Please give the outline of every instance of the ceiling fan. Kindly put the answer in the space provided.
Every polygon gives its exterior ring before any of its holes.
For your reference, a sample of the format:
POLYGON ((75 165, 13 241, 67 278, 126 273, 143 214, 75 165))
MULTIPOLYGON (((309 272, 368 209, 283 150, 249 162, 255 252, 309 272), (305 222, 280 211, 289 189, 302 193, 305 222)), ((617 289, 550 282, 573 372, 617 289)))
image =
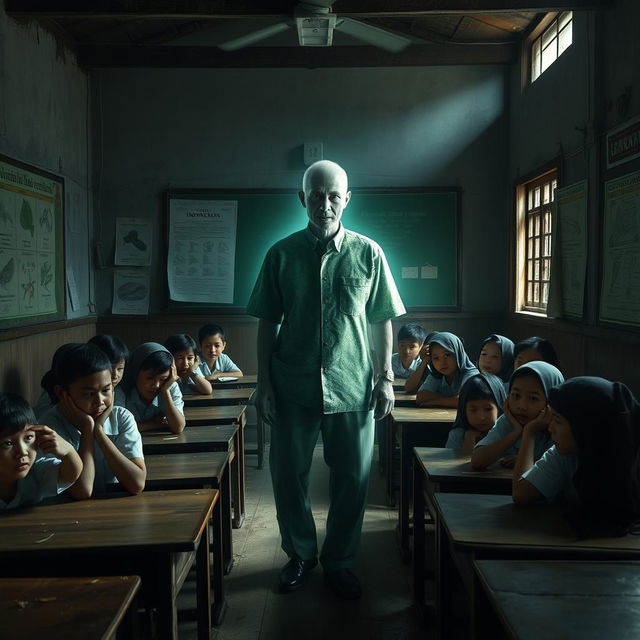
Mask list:
POLYGON ((293 27, 297 28, 299 44, 303 46, 331 46, 334 30, 338 30, 364 42, 394 53, 401 51, 413 42, 410 38, 370 24, 349 18, 342 18, 332 12, 331 6, 336 0, 306 0, 295 5, 292 19, 273 23, 219 43, 218 46, 225 51, 234 51, 249 46, 293 27))

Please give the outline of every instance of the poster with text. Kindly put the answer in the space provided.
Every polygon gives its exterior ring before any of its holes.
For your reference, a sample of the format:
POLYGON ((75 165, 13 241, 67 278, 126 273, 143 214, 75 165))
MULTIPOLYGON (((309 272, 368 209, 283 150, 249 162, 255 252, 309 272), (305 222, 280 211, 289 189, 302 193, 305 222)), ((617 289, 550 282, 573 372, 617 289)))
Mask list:
POLYGON ((62 179, 22 164, 0 156, 0 326, 15 326, 23 320, 38 321, 45 317, 62 317, 64 296, 59 289, 65 285, 60 275, 63 257, 62 246, 63 186, 62 179))
POLYGON ((547 311, 549 316, 582 318, 583 314, 587 258, 587 181, 582 181, 555 191, 552 263, 549 298, 547 311))
POLYGON ((237 201, 223 201, 187 199, 172 199, 170 203, 169 220, 169 245, 167 261, 167 271, 170 299, 179 302, 219 303, 233 303, 237 220, 237 201))
POLYGON ((141 269, 135 270, 118 270, 114 272, 114 285, 112 309, 112 314, 120 314, 143 315, 148 314, 150 293, 150 275, 148 269, 141 269))
POLYGON ((635 325, 640 325, 640 170, 605 183, 603 239, 603 272, 600 305, 600 320, 635 325))
POLYGON ((150 266, 152 251, 152 222, 149 218, 120 217, 116 219, 116 232, 115 265, 120 266, 150 266))

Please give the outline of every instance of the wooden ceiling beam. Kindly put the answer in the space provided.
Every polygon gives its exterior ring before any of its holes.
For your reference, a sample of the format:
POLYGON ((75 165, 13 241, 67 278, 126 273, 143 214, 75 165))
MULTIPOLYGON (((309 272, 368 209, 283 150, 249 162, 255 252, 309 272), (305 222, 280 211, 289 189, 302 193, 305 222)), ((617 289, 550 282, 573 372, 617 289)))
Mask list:
MULTIPOLYGON (((226 0, 93 0, 89 3, 85 0, 5 0, 5 11, 9 16, 60 19, 68 18, 105 19, 124 18, 194 20, 259 17, 290 17, 297 2, 293 0, 240 0, 233 2, 226 0)), ((392 17, 415 17, 442 14, 470 13, 545 12, 568 10, 587 10, 605 8, 612 0, 393 0, 335 0, 332 11, 344 17, 361 18, 392 17)))
POLYGON ((485 64, 512 64, 516 58, 516 46, 509 44, 499 45, 414 45, 399 53, 390 53, 372 46, 338 46, 322 48, 304 47, 250 47, 232 52, 225 52, 214 47, 189 46, 80 46, 78 53, 79 66, 90 68, 318 68, 347 67, 380 67, 485 64))

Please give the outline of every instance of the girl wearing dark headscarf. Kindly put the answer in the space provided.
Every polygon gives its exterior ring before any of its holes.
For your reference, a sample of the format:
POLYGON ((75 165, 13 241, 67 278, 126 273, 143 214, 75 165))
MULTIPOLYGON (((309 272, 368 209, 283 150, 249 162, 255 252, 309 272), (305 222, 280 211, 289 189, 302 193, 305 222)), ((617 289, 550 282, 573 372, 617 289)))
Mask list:
POLYGON ((570 518, 580 537, 616 536, 638 531, 640 520, 640 406, 630 391, 624 384, 595 377, 576 377, 549 391, 550 429, 554 445, 535 465, 530 455, 531 447, 524 444, 532 439, 526 428, 514 474, 513 497, 516 503, 527 504, 545 499, 551 501, 561 494, 571 507, 570 518))
POLYGON ((508 384, 511 375, 513 371, 514 357, 514 344, 510 339, 500 335, 495 334, 491 334, 483 340, 478 359, 478 368, 481 372, 493 374, 501 378, 503 382, 508 384))
POLYGON ((446 332, 434 332, 429 341, 429 366, 430 372, 421 386, 417 393, 416 403, 420 406, 435 406, 457 408, 459 392, 466 380, 479 372, 468 356, 460 339, 452 333, 446 332))
POLYGON ((464 384, 459 395, 459 405, 455 423, 449 434, 446 444, 446 448, 460 449, 465 453, 470 454, 478 440, 481 440, 494 425, 501 413, 506 395, 503 383, 497 376, 489 373, 480 373, 469 378, 464 384))

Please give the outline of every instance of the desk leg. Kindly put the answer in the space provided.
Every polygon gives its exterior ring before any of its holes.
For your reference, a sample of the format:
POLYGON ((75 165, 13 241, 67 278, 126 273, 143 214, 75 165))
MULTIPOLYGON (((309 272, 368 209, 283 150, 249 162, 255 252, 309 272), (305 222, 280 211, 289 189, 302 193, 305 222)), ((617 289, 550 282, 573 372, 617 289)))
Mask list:
POLYGON ((400 445, 400 487, 399 510, 399 527, 400 549, 403 562, 408 562, 411 558, 410 535, 409 507, 412 484, 412 472, 413 462, 412 441, 409 436, 408 431, 402 424, 398 424, 398 430, 400 445))
POLYGON ((259 470, 263 468, 264 450, 265 427, 259 412, 256 411, 257 415, 256 421, 257 433, 257 451, 258 463, 257 467, 259 470))
POLYGON ((437 622, 436 639, 441 640, 450 638, 452 629, 451 621, 452 611, 452 599, 453 577, 457 571, 451 553, 449 541, 442 519, 438 517, 436 524, 436 601, 437 622))
POLYGON ((387 504, 394 507, 396 503, 395 492, 395 472, 394 459, 395 437, 395 423, 391 417, 387 416, 385 420, 385 453, 386 457, 385 464, 385 468, 387 480, 387 504))
POLYGON ((220 482, 221 504, 222 533, 224 562, 224 572, 226 576, 230 573, 234 563, 233 552, 232 520, 231 499, 231 465, 227 465, 223 472, 220 482))
POLYGON ((176 580, 175 571, 175 567, 172 554, 162 554, 157 559, 154 567, 156 575, 154 581, 154 588, 156 592, 155 604, 156 608, 155 612, 157 625, 156 630, 156 636, 160 639, 165 639, 178 640, 178 621, 176 607, 176 601, 175 584, 176 580))
POLYGON ((197 634, 198 640, 209 640, 211 635, 212 620, 211 615, 211 590, 209 546, 208 528, 205 528, 200 540, 196 554, 196 592, 197 614, 197 634))
POLYGON ((245 478, 244 455, 244 432, 245 420, 244 415, 241 418, 237 432, 234 440, 236 455, 234 462, 235 466, 234 481, 234 511, 233 528, 241 528, 245 517, 245 478))
MULTIPOLYGON (((212 541, 213 563, 212 587, 213 595, 213 610, 209 609, 213 619, 213 624, 217 626, 220 625, 226 612, 227 605, 225 595, 223 575, 224 573, 224 558, 223 545, 222 522, 222 505, 219 499, 214 506, 212 517, 212 521, 213 537, 212 541)), ((210 551, 207 546, 207 559, 209 558, 208 551, 210 551)))
POLYGON ((414 459, 413 486, 413 524, 414 537, 413 554, 413 584, 414 606, 420 618, 424 620, 425 614, 425 577, 424 573, 425 555, 425 528, 424 524, 425 508, 423 490, 424 486, 424 472, 421 466, 414 459))

